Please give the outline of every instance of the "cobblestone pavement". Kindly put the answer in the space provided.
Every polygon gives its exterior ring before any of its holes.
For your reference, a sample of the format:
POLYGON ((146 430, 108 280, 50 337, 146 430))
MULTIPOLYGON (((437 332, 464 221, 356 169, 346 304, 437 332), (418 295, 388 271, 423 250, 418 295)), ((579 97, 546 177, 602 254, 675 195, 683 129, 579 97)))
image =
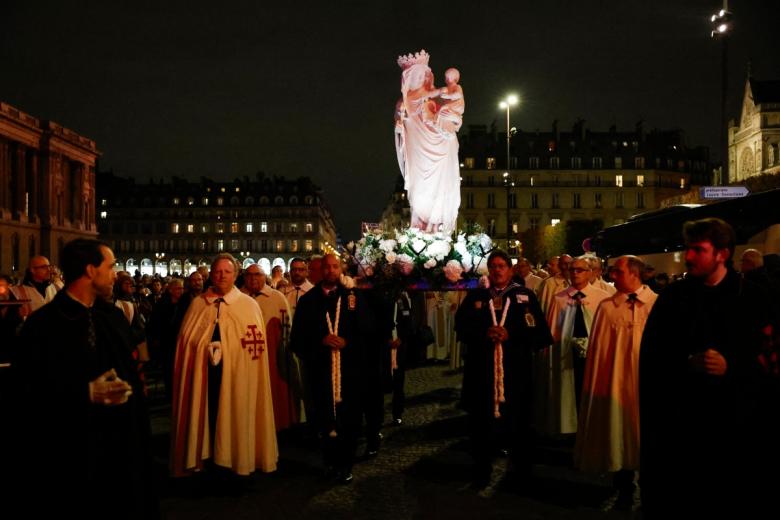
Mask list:
MULTIPOLYGON (((153 407, 152 416, 159 475, 162 513, 166 519, 239 519, 250 518, 275 519, 395 519, 523 518, 536 519, 559 518, 638 518, 639 513, 615 511, 603 513, 598 508, 611 494, 609 478, 581 474, 570 468, 571 441, 540 443, 534 471, 534 480, 529 488, 518 489, 501 479, 506 469, 506 459, 497 458, 491 485, 480 492, 469 487, 470 459, 466 434, 466 416, 457 406, 462 375, 438 363, 407 371, 407 409, 401 426, 385 426, 383 443, 378 457, 355 465, 353 482, 348 485, 336 485, 324 477, 317 447, 290 432, 281 434, 279 470, 271 475, 260 474, 241 479, 218 480, 193 478, 171 480, 164 476, 168 444, 169 407, 163 404, 153 407)), ((386 406, 388 424, 391 417, 386 406)))

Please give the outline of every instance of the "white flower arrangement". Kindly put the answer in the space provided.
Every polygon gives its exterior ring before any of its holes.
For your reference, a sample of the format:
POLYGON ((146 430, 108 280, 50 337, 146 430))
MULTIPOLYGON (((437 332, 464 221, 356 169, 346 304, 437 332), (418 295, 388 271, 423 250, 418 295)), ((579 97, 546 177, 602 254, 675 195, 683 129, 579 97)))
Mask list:
POLYGON ((411 279, 404 283, 426 282, 432 287, 456 284, 464 279, 474 279, 487 272, 487 256, 493 248, 492 239, 476 226, 468 232, 462 232, 453 236, 440 233, 427 233, 415 228, 410 228, 387 233, 376 231, 367 232, 360 240, 347 244, 346 248, 357 266, 357 275, 379 283, 401 283, 400 277, 411 279))

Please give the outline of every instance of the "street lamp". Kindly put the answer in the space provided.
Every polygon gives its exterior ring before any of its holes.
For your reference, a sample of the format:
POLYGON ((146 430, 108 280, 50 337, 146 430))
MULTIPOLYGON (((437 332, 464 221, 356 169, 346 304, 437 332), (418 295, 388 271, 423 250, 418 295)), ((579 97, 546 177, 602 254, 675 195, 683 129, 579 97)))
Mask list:
POLYGON ((732 24, 731 22, 732 14, 728 9, 728 0, 723 0, 723 8, 717 13, 712 15, 710 20, 712 26, 711 37, 720 39, 722 47, 722 56, 721 63, 722 67, 721 74, 721 144, 723 157, 720 175, 717 184, 724 184, 724 174, 726 179, 728 179, 727 170, 729 161, 728 156, 728 130, 726 126, 726 105, 728 81, 727 80, 727 45, 728 37, 732 24))
POLYGON ((499 102, 499 107, 506 110, 506 170, 503 175, 506 189, 506 231, 507 254, 510 249, 511 224, 510 203, 510 197, 511 189, 514 185, 510 177, 511 161, 510 152, 510 141, 512 133, 514 129, 510 128, 510 108, 518 104, 519 99, 516 95, 511 94, 499 102))

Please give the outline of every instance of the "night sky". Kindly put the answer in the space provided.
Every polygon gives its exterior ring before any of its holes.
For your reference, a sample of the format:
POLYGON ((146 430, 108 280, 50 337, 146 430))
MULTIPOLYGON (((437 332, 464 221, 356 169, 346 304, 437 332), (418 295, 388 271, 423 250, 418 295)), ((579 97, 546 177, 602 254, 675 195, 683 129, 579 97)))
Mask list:
MULTIPOLYGON (((642 118, 646 129, 679 127, 686 131, 689 145, 708 145, 718 157, 720 90, 720 44, 710 38, 709 16, 723 6, 721 0, 439 1, 231 2, 33 2, 3 2, 0 36, 0 99, 36 117, 54 120, 96 141, 103 154, 99 168, 139 179, 209 176, 220 181, 261 172, 292 178, 308 174, 324 189, 343 239, 355 238, 360 220, 377 221, 398 175, 392 132, 392 115, 401 80, 396 56, 425 48, 430 54, 437 85, 443 84, 443 71, 451 65, 460 68, 466 99, 464 129, 470 124, 506 124, 496 102, 510 91, 520 94, 523 103, 512 111, 512 125, 524 130, 549 130, 554 119, 566 130, 580 116, 592 130, 605 130, 612 124, 629 131, 642 118)), ((778 0, 730 1, 736 19, 729 52, 730 68, 729 117, 737 118, 749 59, 756 79, 780 79, 780 31, 776 30, 780 9, 778 0)))

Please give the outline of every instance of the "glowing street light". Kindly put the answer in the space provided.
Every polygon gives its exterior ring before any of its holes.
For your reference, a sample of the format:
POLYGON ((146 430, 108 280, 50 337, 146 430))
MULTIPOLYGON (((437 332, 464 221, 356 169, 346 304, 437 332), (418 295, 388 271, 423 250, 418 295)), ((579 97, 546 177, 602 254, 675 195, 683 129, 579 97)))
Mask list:
POLYGON ((507 221, 506 234, 507 254, 510 249, 511 224, 510 203, 510 199, 511 187, 515 184, 510 181, 511 160, 510 151, 510 140, 514 129, 510 127, 510 108, 518 104, 519 100, 518 96, 514 94, 510 94, 499 102, 499 107, 506 110, 506 166, 507 170, 503 173, 504 182, 506 189, 506 219, 507 221))

